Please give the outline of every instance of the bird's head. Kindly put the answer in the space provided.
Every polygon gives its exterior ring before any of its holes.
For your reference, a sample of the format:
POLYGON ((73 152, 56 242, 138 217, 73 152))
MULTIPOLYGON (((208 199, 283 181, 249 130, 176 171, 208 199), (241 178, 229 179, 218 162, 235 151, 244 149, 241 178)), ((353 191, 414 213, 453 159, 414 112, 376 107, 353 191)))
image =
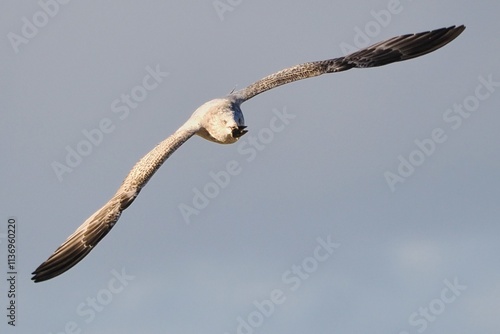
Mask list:
POLYGON ((221 98, 212 100, 202 105, 195 111, 193 115, 198 121, 200 125, 200 128, 196 134, 210 141, 223 144, 229 144, 234 143, 243 135, 247 132, 246 127, 244 124, 244 118, 238 103, 228 98, 221 98))

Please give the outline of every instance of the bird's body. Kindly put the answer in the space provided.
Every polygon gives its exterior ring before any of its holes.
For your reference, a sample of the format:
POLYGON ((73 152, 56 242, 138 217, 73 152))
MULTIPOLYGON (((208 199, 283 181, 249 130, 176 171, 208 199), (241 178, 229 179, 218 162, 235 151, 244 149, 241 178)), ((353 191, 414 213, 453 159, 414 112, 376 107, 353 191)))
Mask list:
POLYGON ((343 71, 354 68, 376 67, 421 56, 442 47, 460 35, 465 28, 464 26, 452 27, 414 34, 402 35, 373 45, 344 57, 301 64, 279 71, 225 97, 212 100, 200 106, 184 124, 173 134, 161 142, 152 150, 139 160, 129 173, 113 197, 100 209, 90 217, 43 263, 34 271, 32 279, 36 282, 48 280, 66 271, 83 259, 109 231, 117 221, 122 213, 134 200, 145 185, 170 155, 195 134, 212 142, 223 144, 234 143, 247 132, 242 111, 240 107, 243 102, 265 91, 291 82, 324 74, 343 71))

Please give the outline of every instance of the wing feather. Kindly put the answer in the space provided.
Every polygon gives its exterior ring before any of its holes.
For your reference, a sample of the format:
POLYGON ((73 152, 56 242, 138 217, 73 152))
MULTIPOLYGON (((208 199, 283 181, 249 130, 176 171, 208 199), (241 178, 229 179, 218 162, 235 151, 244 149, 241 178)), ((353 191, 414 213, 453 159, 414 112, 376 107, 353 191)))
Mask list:
POLYGON ((465 26, 461 25, 413 34, 407 34, 391 38, 350 54, 344 57, 335 58, 327 60, 304 63, 285 69, 270 75, 240 90, 234 92, 230 95, 237 101, 241 103, 259 94, 276 87, 292 82, 328 73, 333 73, 347 70, 353 68, 364 68, 381 66, 395 62, 407 60, 424 55, 442 47, 453 40, 464 31, 465 26))
MULTIPOLYGON (((122 213, 133 201, 152 176, 172 153, 200 129, 199 125, 190 119, 178 130, 171 136, 160 143, 134 166, 114 196, 100 209, 90 217, 44 262, 33 272, 32 280, 38 282, 50 279, 63 273, 78 263, 102 240, 115 224, 122 213)), ((256 82, 241 90, 231 93, 229 97, 239 104, 261 93, 284 84, 328 73, 340 72, 353 68, 363 68, 381 66, 391 63, 415 58, 433 51, 445 45, 462 33, 466 27, 462 26, 453 26, 415 34, 409 34, 395 37, 368 47, 343 57, 326 60, 300 64, 280 71, 270 75, 256 82)))
POLYGON ((39 282, 50 279, 63 273, 81 261, 108 233, 118 220, 121 214, 134 200, 144 186, 163 163, 175 150, 196 133, 199 128, 188 122, 171 136, 160 143, 140 160, 131 170, 114 196, 101 208, 91 216, 60 246, 56 249, 54 253, 33 272, 32 280, 39 282))

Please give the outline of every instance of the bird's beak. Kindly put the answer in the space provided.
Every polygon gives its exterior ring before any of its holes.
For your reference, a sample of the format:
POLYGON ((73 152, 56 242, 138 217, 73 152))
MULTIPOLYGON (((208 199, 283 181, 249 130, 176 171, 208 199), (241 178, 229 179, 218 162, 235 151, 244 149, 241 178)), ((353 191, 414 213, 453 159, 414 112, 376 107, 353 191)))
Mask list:
POLYGON ((233 129, 232 131, 232 135, 234 138, 238 138, 242 136, 249 131, 244 129, 247 127, 245 126, 238 126, 238 127, 233 129))

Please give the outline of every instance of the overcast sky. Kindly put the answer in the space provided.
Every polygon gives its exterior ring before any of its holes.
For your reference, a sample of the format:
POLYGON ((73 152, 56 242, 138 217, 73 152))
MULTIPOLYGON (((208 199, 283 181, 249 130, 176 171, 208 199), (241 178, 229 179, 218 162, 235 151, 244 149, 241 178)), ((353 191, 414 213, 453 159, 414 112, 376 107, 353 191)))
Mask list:
POLYGON ((0 241, 1 277, 7 277, 7 217, 15 217, 17 229, 16 328, 7 325, 8 287, 6 279, 0 280, 1 333, 289 333, 497 333, 500 328, 500 223, 500 150, 500 60, 499 20, 500 2, 455 0, 305 1, 94 1, 61 3, 50 0, 1 3, 0 85, 2 174, 0 241), (135 162, 175 130, 205 101, 224 95, 283 68, 303 62, 338 57, 348 50, 398 35, 460 24, 468 26, 464 33, 446 47, 424 57, 379 68, 348 71, 289 84, 256 97, 242 106, 249 132, 235 145, 217 145, 194 136, 165 163, 107 236, 81 263, 55 279, 34 285, 29 274, 114 193, 135 162))

